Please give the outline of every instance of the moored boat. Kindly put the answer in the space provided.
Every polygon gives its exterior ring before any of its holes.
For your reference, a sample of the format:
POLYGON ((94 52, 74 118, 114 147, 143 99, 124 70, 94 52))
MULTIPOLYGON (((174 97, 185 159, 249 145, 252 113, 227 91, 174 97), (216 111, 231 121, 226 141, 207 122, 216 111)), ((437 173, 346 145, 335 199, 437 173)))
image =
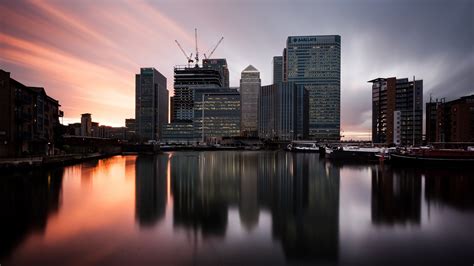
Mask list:
POLYGON ((319 145, 315 142, 314 142, 294 141, 288 145, 287 148, 289 151, 296 152, 308 152, 319 153, 320 149, 319 145))
POLYGON ((354 146, 344 146, 342 147, 330 148, 326 148, 326 158, 332 160, 345 160, 349 161, 368 162, 375 162, 380 160, 377 156, 381 151, 381 148, 369 148, 354 146))
POLYGON ((418 164, 441 165, 445 165, 449 164, 454 165, 465 165, 474 166, 474 151, 469 150, 451 149, 413 149, 415 150, 402 151, 391 154, 391 161, 395 164, 418 164))

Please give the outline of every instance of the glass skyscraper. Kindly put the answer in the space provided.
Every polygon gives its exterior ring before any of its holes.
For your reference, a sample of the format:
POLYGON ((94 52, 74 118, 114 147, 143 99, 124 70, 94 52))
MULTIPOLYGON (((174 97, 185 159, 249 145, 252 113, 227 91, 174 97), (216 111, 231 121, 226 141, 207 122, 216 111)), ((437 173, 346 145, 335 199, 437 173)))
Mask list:
POLYGON ((274 56, 273 59, 273 84, 275 84, 279 83, 283 81, 283 57, 281 56, 274 56))
POLYGON ((284 80, 303 86, 308 92, 308 99, 309 103, 308 112, 308 120, 309 138, 319 140, 340 140, 340 77, 341 55, 341 37, 338 35, 325 35, 323 36, 289 36, 287 40, 287 45, 284 51, 283 58, 284 80))
POLYGON ((258 96, 261 84, 260 76, 260 72, 256 68, 250 65, 244 69, 241 74, 240 84, 241 104, 241 136, 256 137, 257 135, 257 116, 258 96))
POLYGON ((153 68, 140 68, 140 74, 136 74, 136 107, 135 111, 137 131, 136 132, 141 141, 152 140, 157 140, 161 138, 161 127, 168 122, 168 101, 167 79, 159 72, 153 68))

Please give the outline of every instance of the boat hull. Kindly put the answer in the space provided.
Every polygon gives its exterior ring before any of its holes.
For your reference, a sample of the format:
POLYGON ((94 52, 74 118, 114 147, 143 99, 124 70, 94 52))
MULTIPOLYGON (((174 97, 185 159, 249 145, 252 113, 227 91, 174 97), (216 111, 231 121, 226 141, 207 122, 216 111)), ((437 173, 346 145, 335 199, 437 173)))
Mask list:
POLYGON ((417 154, 412 155, 408 154, 392 153, 390 157, 391 163, 396 164, 424 165, 444 165, 442 166, 449 165, 453 165, 474 166, 474 157, 458 156, 447 156, 443 157, 439 156, 425 156, 417 154))

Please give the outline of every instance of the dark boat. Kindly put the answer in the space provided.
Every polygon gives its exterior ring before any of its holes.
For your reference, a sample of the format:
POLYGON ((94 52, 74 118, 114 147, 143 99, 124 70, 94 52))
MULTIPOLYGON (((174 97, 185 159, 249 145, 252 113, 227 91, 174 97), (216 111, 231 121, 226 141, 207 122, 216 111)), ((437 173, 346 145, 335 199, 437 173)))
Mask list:
POLYGON ((394 164, 403 164, 446 165, 457 165, 474 166, 474 151, 469 150, 447 149, 419 149, 403 152, 398 152, 390 154, 390 161, 394 164))
POLYGON ((377 162, 380 160, 377 155, 381 152, 382 148, 366 148, 354 146, 348 146, 346 147, 326 148, 326 158, 332 160, 350 161, 359 162, 377 162))

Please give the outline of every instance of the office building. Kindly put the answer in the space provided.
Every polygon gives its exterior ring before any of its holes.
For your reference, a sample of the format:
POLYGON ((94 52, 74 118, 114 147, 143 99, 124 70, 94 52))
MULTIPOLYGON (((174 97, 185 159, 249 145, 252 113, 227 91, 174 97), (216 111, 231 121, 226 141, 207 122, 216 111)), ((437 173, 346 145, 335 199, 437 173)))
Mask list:
POLYGON ((126 135, 126 139, 129 140, 135 140, 136 138, 136 120, 132 118, 128 119, 125 119, 126 135))
POLYGON ((282 82, 283 80, 283 57, 281 56, 274 56, 273 59, 273 84, 277 84, 282 82))
POLYGON ((203 59, 203 68, 210 68, 218 70, 221 74, 223 80, 222 81, 222 86, 225 87, 229 87, 229 70, 228 68, 226 59, 225 58, 213 59, 203 59))
POLYGON ((161 129, 162 125, 168 123, 168 107, 169 97, 167 87, 167 79, 159 72, 153 68, 140 68, 140 74, 136 74, 136 108, 135 112, 136 124, 136 133, 141 141, 154 140, 158 140, 161 136, 161 129))
POLYGON ((474 95, 468 95, 452 101, 447 102, 443 99, 438 101, 426 103, 426 139, 428 143, 433 142, 474 142, 474 95))
POLYGON ((399 79, 392 77, 390 78, 379 78, 369 81, 372 85, 372 141, 375 143, 380 143, 400 145, 420 145, 422 140, 423 98, 423 80, 409 81, 407 78, 399 79))
POLYGON ((201 141, 210 142, 218 142, 224 137, 234 137, 240 135, 240 94, 236 88, 195 88, 194 105, 194 125, 195 133, 200 137, 201 141))
MULTIPOLYGON (((340 86, 341 52, 341 37, 337 35, 327 35, 323 36, 288 36, 283 56, 283 68, 284 72, 283 77, 284 81, 294 82, 297 85, 302 85, 305 90, 307 90, 309 98, 308 122, 309 132, 309 138, 319 140, 323 140, 336 141, 340 139, 340 86)), ((299 106, 303 105, 303 99, 299 99, 299 106)), ((298 128, 302 130, 303 127, 300 121, 298 128)), ((298 113, 298 117, 302 117, 303 113, 298 113)))
POLYGON ((26 86, 10 77, 10 73, 0 69, 0 157, 13 157, 31 155, 50 155, 54 154, 56 131, 60 125, 58 118, 64 114, 59 109, 60 106, 57 100, 47 95, 44 88, 26 86))
POLYGON ((197 66, 195 67, 179 66, 174 67, 174 86, 173 107, 172 120, 175 122, 182 122, 186 121, 190 122, 193 120, 194 110, 194 105, 193 98, 194 88, 203 87, 209 88, 210 87, 223 87, 224 81, 224 77, 221 70, 212 67, 204 68, 197 66))
POLYGON ((262 86, 260 92, 258 116, 258 134, 260 138, 269 139, 290 140, 301 139, 305 137, 298 132, 307 132, 308 122, 307 112, 308 110, 308 93, 303 87, 292 82, 283 82, 277 84, 262 86), (303 114, 302 117, 298 117, 299 112, 303 114), (302 99, 302 104, 298 101, 302 99), (298 128, 300 124, 302 129, 298 128))
POLYGON ((258 116, 257 111, 258 101, 258 97, 261 84, 260 76, 260 72, 256 68, 250 65, 241 72, 240 86, 241 104, 241 136, 252 137, 256 137, 258 132, 257 127, 257 120, 258 116))

